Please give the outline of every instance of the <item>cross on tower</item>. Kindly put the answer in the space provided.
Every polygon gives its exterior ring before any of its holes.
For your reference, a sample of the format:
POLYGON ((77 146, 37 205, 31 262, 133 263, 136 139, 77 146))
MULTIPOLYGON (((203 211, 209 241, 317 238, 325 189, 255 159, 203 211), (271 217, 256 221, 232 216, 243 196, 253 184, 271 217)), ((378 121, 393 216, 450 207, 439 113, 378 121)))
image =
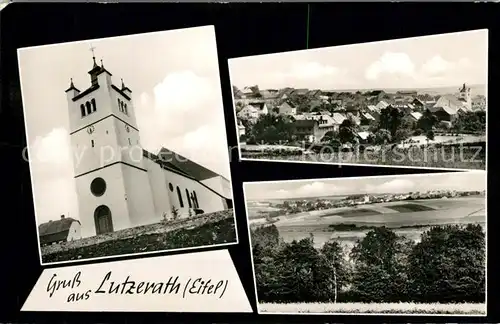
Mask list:
POLYGON ((95 47, 92 46, 92 44, 90 44, 90 50, 92 53, 93 58, 95 59, 95 52, 94 54, 95 47))

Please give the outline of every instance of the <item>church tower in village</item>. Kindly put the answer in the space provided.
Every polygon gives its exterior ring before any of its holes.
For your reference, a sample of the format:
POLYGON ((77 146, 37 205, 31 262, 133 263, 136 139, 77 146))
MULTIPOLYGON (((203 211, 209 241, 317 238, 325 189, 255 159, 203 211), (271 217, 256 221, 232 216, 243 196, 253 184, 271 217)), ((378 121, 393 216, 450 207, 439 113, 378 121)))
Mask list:
POLYGON ((459 99, 465 103, 465 105, 469 110, 472 109, 472 103, 471 92, 471 88, 466 86, 465 82, 462 87, 459 90, 459 99))
POLYGON ((77 90, 72 79, 69 87, 66 91, 69 113, 70 134, 73 154, 76 189, 78 200, 82 237, 87 237, 150 223, 155 214, 155 210, 148 173, 143 160, 143 151, 140 145, 139 131, 137 126, 132 99, 132 92, 122 81, 121 88, 112 83, 112 74, 106 70, 102 62, 98 65, 93 54, 93 65, 90 71, 90 87, 83 91, 77 90))

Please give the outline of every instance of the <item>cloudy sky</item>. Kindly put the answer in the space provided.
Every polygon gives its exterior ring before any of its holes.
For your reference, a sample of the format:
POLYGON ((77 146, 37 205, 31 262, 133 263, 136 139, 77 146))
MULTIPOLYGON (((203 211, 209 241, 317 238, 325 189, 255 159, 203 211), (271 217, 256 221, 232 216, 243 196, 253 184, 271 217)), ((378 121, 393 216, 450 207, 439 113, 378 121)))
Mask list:
POLYGON ((415 191, 440 190, 476 190, 481 191, 486 189, 486 173, 482 171, 465 172, 434 174, 386 176, 355 178, 343 178, 319 180, 282 181, 276 182, 244 183, 245 200, 278 199, 299 198, 329 196, 337 195, 389 193, 405 193, 415 191))
POLYGON ((113 75, 113 83, 120 87, 122 77, 127 86, 132 90, 136 116, 140 132, 142 147, 156 153, 162 145, 230 179, 229 162, 214 28, 209 26, 186 29, 28 48, 19 50, 19 62, 21 81, 37 216, 39 223, 52 219, 58 219, 62 213, 78 219, 68 131, 69 121, 65 91, 72 77, 76 87, 82 91, 90 86, 90 78, 87 72, 92 68, 92 54, 89 46, 95 47, 95 55, 113 75))
POLYGON ((487 52, 488 30, 477 30, 473 31, 412 38, 298 51, 231 59, 229 65, 232 84, 241 89, 245 86, 258 85, 261 89, 290 87, 328 90, 343 89, 370 89, 456 87, 463 83, 485 85, 487 78, 487 52))

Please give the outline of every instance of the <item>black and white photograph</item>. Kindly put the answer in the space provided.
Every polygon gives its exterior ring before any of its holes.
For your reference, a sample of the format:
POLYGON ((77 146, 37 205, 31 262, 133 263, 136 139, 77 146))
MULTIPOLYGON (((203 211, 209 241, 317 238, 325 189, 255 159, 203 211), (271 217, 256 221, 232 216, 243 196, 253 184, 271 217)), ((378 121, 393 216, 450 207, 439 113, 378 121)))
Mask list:
POLYGON ((240 155, 243 160, 391 166, 468 170, 486 170, 486 128, 488 60, 488 29, 443 34, 382 41, 235 58, 229 60, 229 66, 240 155))
POLYGON ((213 25, 183 29, 24 48, 18 50, 19 68, 27 141, 24 158, 29 161, 41 262, 44 264, 219 245, 236 244, 238 240, 233 205, 229 157, 220 81, 215 31, 213 25))
POLYGON ((259 313, 302 314, 334 314, 437 315, 486 316, 486 171, 462 172, 324 179, 257 182, 245 182, 244 188, 259 313))

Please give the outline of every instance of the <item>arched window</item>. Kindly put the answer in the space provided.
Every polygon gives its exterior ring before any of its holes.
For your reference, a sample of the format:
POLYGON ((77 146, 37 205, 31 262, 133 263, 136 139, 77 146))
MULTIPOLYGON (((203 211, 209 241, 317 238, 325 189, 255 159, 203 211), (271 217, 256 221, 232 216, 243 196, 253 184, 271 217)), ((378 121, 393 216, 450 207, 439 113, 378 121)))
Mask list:
POLYGON ((96 110, 96 102, 94 98, 91 100, 91 102, 93 110, 94 113, 96 110))
POLYGON ((85 106, 86 105, 87 114, 91 114, 92 112, 92 108, 90 102, 86 102, 85 106))
POLYGON ((189 208, 192 208, 192 203, 190 197, 190 195, 188 189, 185 189, 187 201, 188 201, 189 208))
POLYGON ((128 114, 127 104, 124 104, 124 111, 127 116, 128 114))
POLYGON ((185 207, 184 206, 184 205, 181 192, 178 186, 176 187, 179 203, 181 208, 185 207))
POLYGON ((121 102, 119 98, 118 97, 117 101, 119 109, 119 111, 123 110, 121 108, 121 102))
POLYGON ((91 147, 94 147, 95 145, 94 140, 91 140, 91 147))
POLYGON ((196 207, 194 208, 200 208, 199 205, 196 193, 197 192, 193 191, 193 201, 196 207))
POLYGON ((83 104, 82 103, 80 107, 81 111, 81 116, 84 117, 85 117, 86 113, 85 112, 85 105, 83 104))

